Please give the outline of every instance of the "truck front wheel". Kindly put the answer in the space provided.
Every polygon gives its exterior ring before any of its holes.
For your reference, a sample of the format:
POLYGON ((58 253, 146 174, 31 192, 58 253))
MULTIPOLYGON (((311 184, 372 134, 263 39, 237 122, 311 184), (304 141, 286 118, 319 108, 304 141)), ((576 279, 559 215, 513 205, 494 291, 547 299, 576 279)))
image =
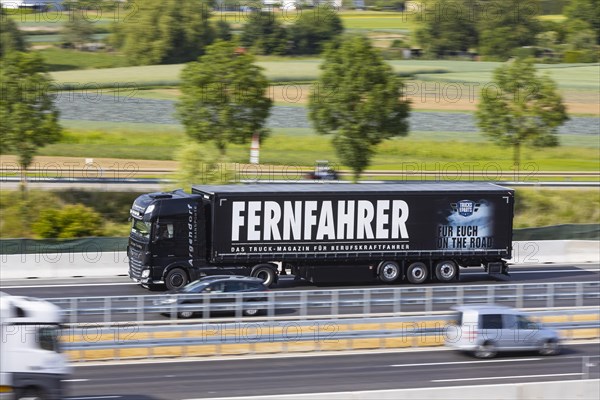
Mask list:
POLYGON ((408 267, 407 272, 407 278, 410 283, 416 284, 420 284, 426 281, 429 275, 427 266, 422 262, 414 262, 408 267))
POLYGON ((185 271, 181 268, 174 268, 168 272, 165 280, 165 284, 168 290, 175 290, 186 285, 189 280, 187 275, 185 271))
POLYGON ((274 268, 266 264, 258 265, 252 270, 251 276, 259 278, 263 280, 265 285, 269 287, 275 283, 276 279, 276 273, 274 268))

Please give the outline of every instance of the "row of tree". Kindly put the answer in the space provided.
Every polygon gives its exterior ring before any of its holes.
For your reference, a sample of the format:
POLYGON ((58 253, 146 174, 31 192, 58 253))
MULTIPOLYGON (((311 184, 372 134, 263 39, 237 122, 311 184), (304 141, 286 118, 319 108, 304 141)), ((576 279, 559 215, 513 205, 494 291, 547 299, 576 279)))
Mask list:
MULTIPOLYGON (((209 23, 213 2, 208 0, 183 0, 179 1, 145 0, 130 21, 120 22, 114 25, 110 43, 125 54, 132 65, 181 63, 194 60, 204 53, 206 46, 217 40, 229 40, 232 36, 231 26, 223 19, 214 24, 209 23)), ((279 19, 277 14, 272 12, 256 11, 249 13, 243 27, 240 41, 242 46, 251 47, 256 54, 317 54, 321 51, 323 44, 343 32, 342 22, 336 11, 327 6, 322 6, 302 12, 290 26, 284 25, 279 19)))
POLYGON ((525 46, 542 46, 552 50, 581 51, 580 59, 568 61, 596 61, 600 36, 600 8, 595 0, 571 0, 564 10, 567 19, 565 23, 539 20, 539 0, 524 2, 517 0, 507 0, 500 2, 493 0, 425 0, 422 6, 423 10, 418 19, 423 25, 416 33, 416 40, 429 57, 438 58, 475 49, 481 55, 488 59, 505 60, 514 55, 516 50, 525 46))
POLYGON ((295 20, 293 24, 286 26, 271 12, 256 12, 251 14, 243 28, 240 40, 243 46, 252 47, 257 54, 300 55, 320 54, 325 44, 340 35, 344 29, 341 19, 336 11, 328 6, 323 6, 303 11, 295 20))
MULTIPOLYGON (((378 144, 387 139, 408 135, 408 120, 410 104, 402 95, 404 85, 365 36, 346 36, 330 44, 325 51, 321 74, 317 86, 320 90, 312 92, 309 101, 309 116, 318 134, 332 134, 334 147, 341 162, 353 169, 355 181, 369 165, 378 144)), ((186 66, 182 73, 182 95, 177 107, 178 114, 189 136, 200 143, 212 141, 225 156, 227 143, 248 143, 254 133, 260 133, 263 140, 269 132, 263 128, 272 104, 266 93, 268 82, 249 54, 238 54, 234 44, 227 42, 217 42, 207 48, 207 54, 186 66)), ((557 130, 568 118, 564 104, 554 82, 548 76, 538 76, 531 60, 517 59, 499 68, 494 74, 495 91, 482 90, 476 116, 481 131, 496 143, 513 149, 516 168, 520 158, 520 150, 523 145, 544 146, 558 146, 557 130)), ((187 160, 194 160, 188 153, 187 160)))

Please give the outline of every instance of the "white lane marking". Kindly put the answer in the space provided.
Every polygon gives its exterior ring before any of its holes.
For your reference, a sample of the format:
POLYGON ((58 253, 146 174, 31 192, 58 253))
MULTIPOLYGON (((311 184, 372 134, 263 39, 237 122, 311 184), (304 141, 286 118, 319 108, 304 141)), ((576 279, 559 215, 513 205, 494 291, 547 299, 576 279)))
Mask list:
POLYGON ((425 363, 403 364, 399 364, 389 365, 392 367, 407 367, 430 366, 455 365, 462 364, 471 364, 492 363, 515 362, 536 361, 543 360, 543 358, 520 358, 518 359, 508 359, 486 360, 460 361, 461 362, 445 362, 425 363))
POLYGON ((565 373, 561 374, 549 374, 531 375, 509 376, 498 376, 486 377, 468 378, 448 379, 432 380, 429 382, 448 382, 469 381, 486 380, 509 379, 521 379, 530 378, 553 377, 576 376, 584 375, 582 373, 565 373))
POLYGON ((88 400, 107 399, 112 399, 123 398, 123 396, 90 396, 86 397, 69 397, 68 400, 88 400))
MULTIPOLYGON (((586 269, 580 268, 573 270, 556 270, 548 269, 550 270, 530 271, 521 271, 509 270, 509 274, 513 275, 514 274, 521 274, 552 273, 580 273, 589 272, 600 273, 600 269, 586 269)), ((483 271, 472 271, 468 272, 461 272, 460 275, 470 275, 483 274, 487 275, 487 272, 483 271)))
POLYGON ((88 284, 67 284, 45 285, 30 285, 8 286, 0 286, 0 288, 5 289, 20 289, 41 288, 54 288, 77 287, 82 287, 105 286, 123 286, 127 285, 136 286, 140 286, 135 283, 90 283, 88 284))
POLYGON ((76 382, 86 382, 90 380, 88 379, 65 379, 67 380, 62 380, 62 382, 67 382, 71 383, 76 382))

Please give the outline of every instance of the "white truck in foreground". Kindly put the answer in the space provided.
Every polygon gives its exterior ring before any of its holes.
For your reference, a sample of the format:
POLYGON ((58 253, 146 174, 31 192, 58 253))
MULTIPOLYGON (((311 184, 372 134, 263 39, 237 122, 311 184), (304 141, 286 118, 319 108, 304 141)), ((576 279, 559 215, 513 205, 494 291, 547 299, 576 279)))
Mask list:
POLYGON ((59 341, 61 325, 63 318, 59 307, 47 301, 28 297, 14 296, 0 292, 0 315, 1 327, 0 350, 0 399, 61 399, 65 397, 63 381, 70 373, 67 358, 61 351, 59 341))

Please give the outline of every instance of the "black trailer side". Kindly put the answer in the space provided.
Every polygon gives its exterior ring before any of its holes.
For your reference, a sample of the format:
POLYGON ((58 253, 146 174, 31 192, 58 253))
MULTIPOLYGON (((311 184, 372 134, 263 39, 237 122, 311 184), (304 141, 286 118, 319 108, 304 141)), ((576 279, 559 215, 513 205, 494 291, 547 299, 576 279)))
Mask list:
POLYGON ((254 275, 257 267, 274 266, 273 262, 279 262, 301 276, 313 280, 350 280, 352 274, 362 281, 366 277, 377 277, 386 283, 405 278, 414 283, 420 283, 433 276, 442 281, 450 281, 458 276, 458 267, 483 266, 491 273, 507 273, 504 259, 511 257, 514 191, 494 184, 471 182, 419 182, 394 184, 281 184, 257 185, 193 186, 193 193, 203 196, 210 215, 207 243, 209 262, 215 265, 226 264, 245 265, 254 275))

